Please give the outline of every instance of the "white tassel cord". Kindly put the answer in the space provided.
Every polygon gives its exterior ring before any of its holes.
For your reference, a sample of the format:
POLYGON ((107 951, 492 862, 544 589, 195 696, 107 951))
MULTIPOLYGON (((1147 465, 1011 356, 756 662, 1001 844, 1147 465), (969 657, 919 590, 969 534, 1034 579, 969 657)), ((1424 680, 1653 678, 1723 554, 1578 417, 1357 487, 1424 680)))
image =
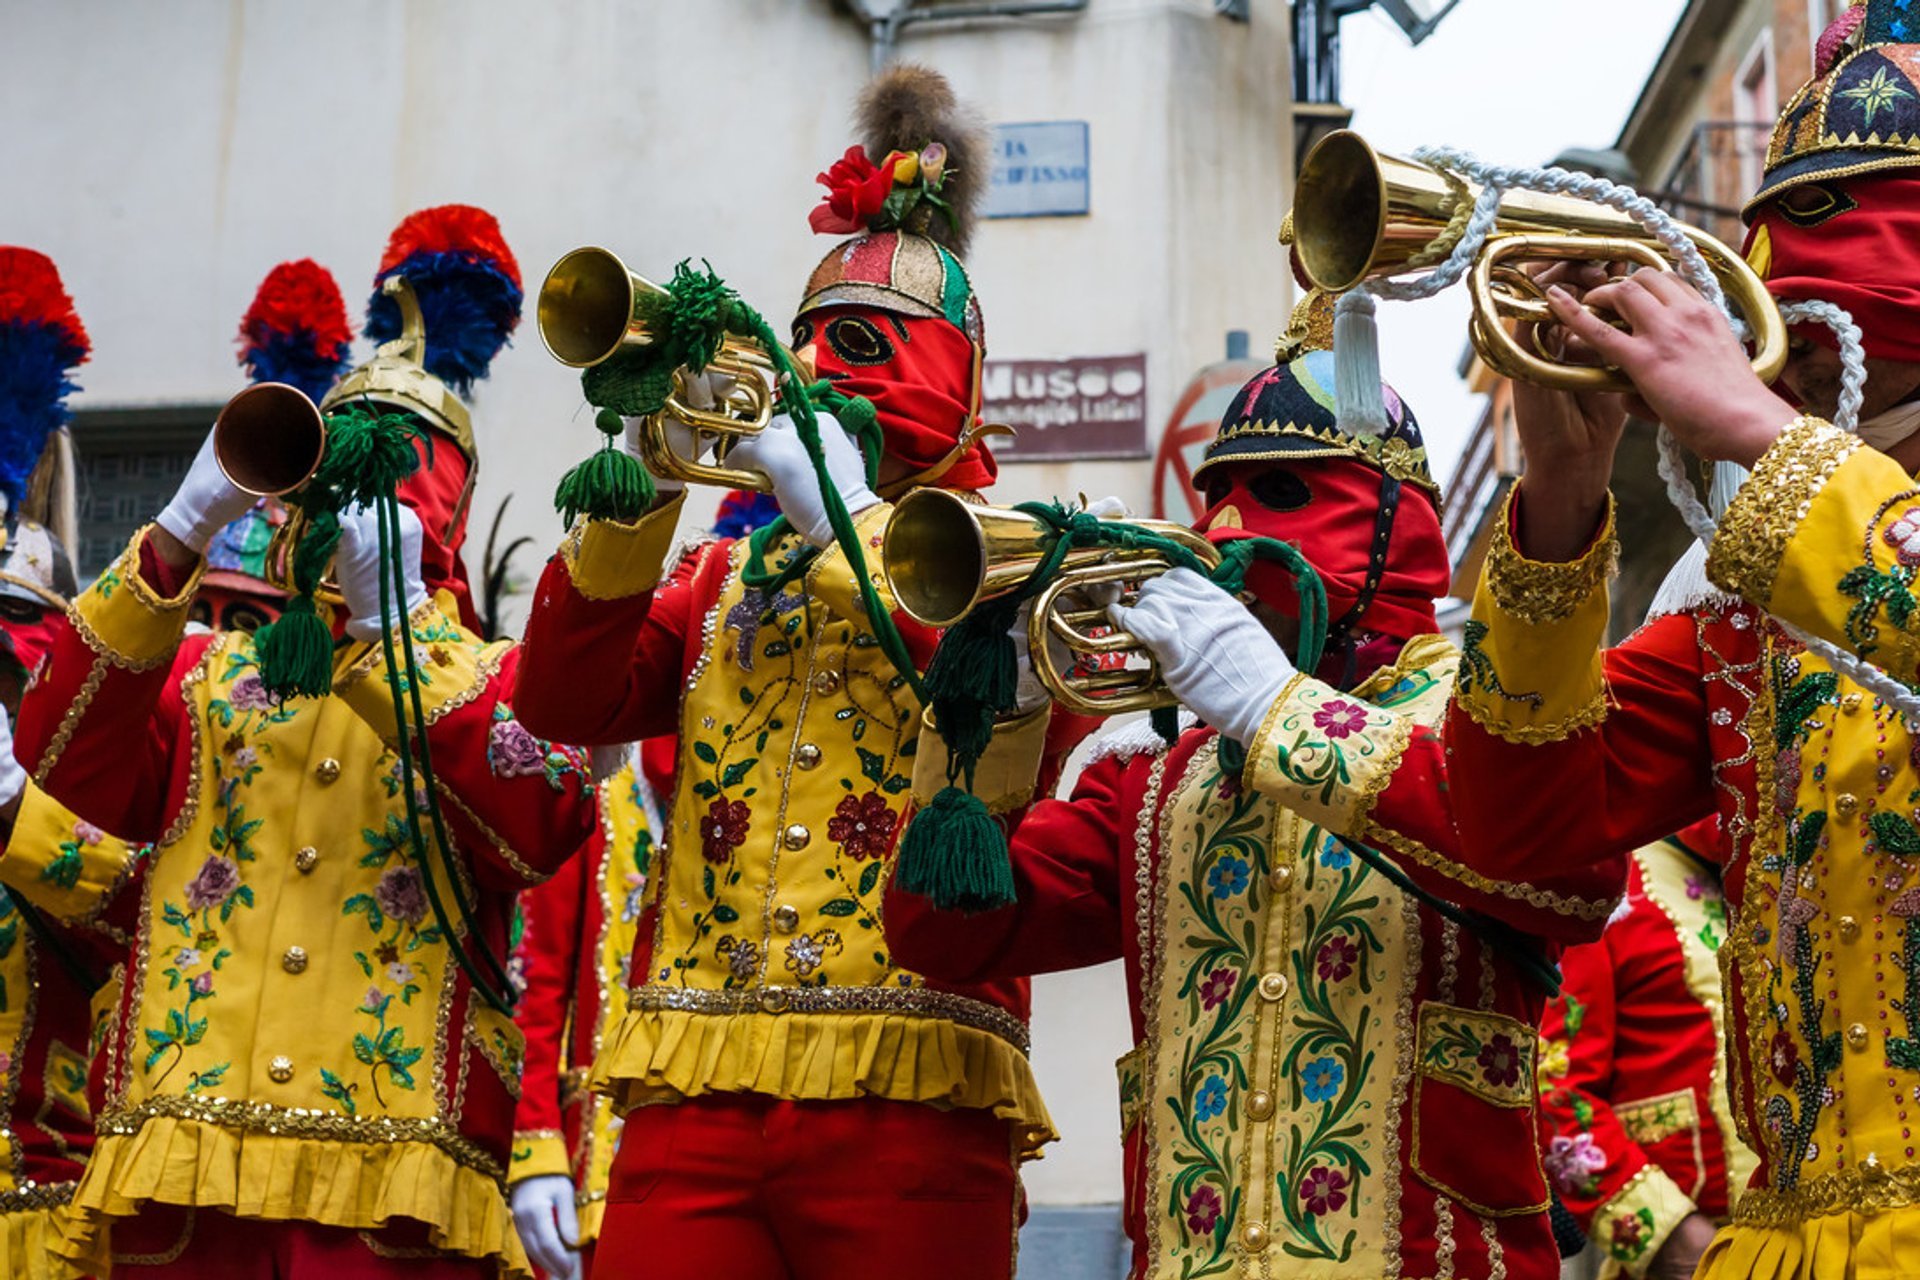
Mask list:
MULTIPOLYGON (((1731 312, 1719 282, 1687 232, 1658 205, 1631 188, 1606 179, 1556 168, 1493 166, 1455 148, 1426 147, 1415 152, 1417 160, 1481 186, 1472 212, 1456 243, 1433 270, 1411 281, 1376 281, 1362 287, 1384 300, 1415 300, 1431 297, 1461 280, 1472 267, 1496 227, 1500 201, 1508 190, 1521 189, 1574 196, 1624 212, 1645 227, 1667 252, 1677 271, 1720 311, 1736 334, 1745 337, 1745 325, 1731 312)), ((1866 373, 1859 332, 1847 312, 1831 303, 1812 301, 1783 305, 1782 314, 1788 323, 1827 323, 1839 340, 1843 366, 1843 382, 1835 424, 1848 432, 1857 429, 1866 373)), ((1835 669, 1901 712, 1915 732, 1920 732, 1920 692, 1851 653, 1777 618, 1784 630, 1835 669)), ((1718 529, 1715 516, 1699 498, 1678 443, 1663 424, 1657 434, 1658 471, 1679 514, 1700 543, 1709 543, 1718 529)))

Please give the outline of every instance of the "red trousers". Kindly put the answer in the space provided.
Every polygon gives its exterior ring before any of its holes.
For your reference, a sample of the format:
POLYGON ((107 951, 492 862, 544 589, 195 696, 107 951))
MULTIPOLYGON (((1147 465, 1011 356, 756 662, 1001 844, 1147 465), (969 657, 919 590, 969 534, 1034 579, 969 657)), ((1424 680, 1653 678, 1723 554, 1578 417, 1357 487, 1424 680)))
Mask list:
POLYGON ((150 1203, 136 1216, 115 1222, 112 1229, 113 1275, 128 1280, 492 1280, 498 1273, 497 1261, 439 1255, 406 1243, 412 1236, 424 1241, 425 1229, 418 1224, 390 1227, 375 1234, 305 1222, 239 1218, 218 1211, 150 1203))
POLYGON ((877 1099, 794 1103, 756 1095, 725 1094, 641 1108, 628 1115, 613 1166, 593 1280, 911 1280, 1010 1280, 1019 1213, 1018 1185, 1009 1126, 988 1113, 877 1099))

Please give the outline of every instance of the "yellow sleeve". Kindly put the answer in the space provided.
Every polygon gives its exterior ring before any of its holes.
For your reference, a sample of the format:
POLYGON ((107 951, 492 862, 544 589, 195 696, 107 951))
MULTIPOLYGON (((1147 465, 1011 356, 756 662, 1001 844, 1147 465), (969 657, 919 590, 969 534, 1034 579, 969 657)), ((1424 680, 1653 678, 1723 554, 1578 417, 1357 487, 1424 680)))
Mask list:
MULTIPOLYGON (((1051 709, 1050 703, 1034 712, 996 724, 992 739, 975 767, 973 792, 991 813, 998 815, 1021 808, 1033 799, 1047 743, 1051 709)), ((912 793, 917 805, 924 807, 948 782, 949 752, 932 725, 931 711, 925 711, 915 750, 912 793)))
MULTIPOLYGON (((859 581, 838 543, 821 551, 807 571, 806 587, 809 594, 825 603, 835 614, 848 619, 864 619, 867 612, 859 581)), ((898 607, 890 582, 881 568, 881 549, 883 533, 893 510, 892 505, 884 502, 867 508, 854 516, 854 524, 866 564, 867 575, 886 610, 892 614, 898 607)))
POLYGON ((126 885, 144 851, 81 820, 36 785, 29 783, 21 795, 21 806, 0 860, 0 879, 62 923, 85 926, 96 921, 119 890, 126 885))
POLYGON ((563 1134, 559 1130, 517 1131, 513 1137, 508 1182, 512 1184, 534 1177, 555 1175, 571 1177, 571 1169, 563 1134))
POLYGON ((1657 1165, 1647 1164, 1594 1212, 1592 1219, 1592 1239, 1602 1254, 1616 1262, 1632 1277, 1643 1277, 1653 1259, 1677 1225, 1697 1208, 1694 1203, 1657 1165))
POLYGON ((1780 618, 1866 658, 1900 680, 1911 683, 1920 675, 1920 599, 1913 584, 1920 569, 1920 489, 1898 463, 1820 419, 1802 416, 1764 454, 1730 506, 1708 553, 1709 578, 1780 618))
POLYGON ((579 518, 561 545, 560 554, 577 591, 588 600, 609 600, 625 598, 651 590, 659 582, 684 500, 682 493, 631 522, 579 518))
POLYGON ((1522 743, 1555 742, 1601 722, 1607 713, 1602 656, 1609 616, 1608 582, 1618 554, 1611 496, 1601 531, 1583 557, 1569 562, 1540 562, 1524 558, 1515 542, 1512 524, 1518 489, 1497 516, 1488 557, 1464 634, 1454 701, 1476 725, 1505 740, 1522 743))
POLYGON ((93 650, 125 670, 149 671, 170 661, 180 644, 188 619, 189 609, 205 568, 202 561, 178 594, 170 598, 159 597, 140 575, 140 552, 153 526, 140 530, 110 567, 70 605, 69 617, 78 633, 93 650))
POLYGON ((1409 715, 1380 708, 1304 674, 1297 672, 1267 715, 1248 750, 1243 779, 1245 786, 1272 797, 1277 803, 1333 831, 1353 831, 1392 778, 1410 739, 1415 720, 1409 715))

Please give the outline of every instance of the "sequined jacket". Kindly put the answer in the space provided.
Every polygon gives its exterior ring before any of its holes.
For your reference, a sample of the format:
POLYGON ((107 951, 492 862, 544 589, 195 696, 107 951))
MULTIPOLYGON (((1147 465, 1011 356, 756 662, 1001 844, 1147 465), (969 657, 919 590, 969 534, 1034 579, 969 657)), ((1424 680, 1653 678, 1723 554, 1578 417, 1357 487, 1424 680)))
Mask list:
POLYGON ((1920 1228, 1920 1027, 1913 1022, 1920 977, 1920 739, 1886 706, 1785 633, 1767 611, 1874 661, 1903 682, 1920 677, 1920 618, 1911 589, 1920 565, 1920 491, 1896 463, 1820 420, 1800 419, 1766 452, 1723 519, 1704 567, 1723 594, 1658 618, 1604 654, 1611 526, 1577 562, 1526 561, 1512 539, 1510 507, 1496 533, 1468 635, 1473 680, 1462 679, 1449 730, 1467 859, 1486 874, 1525 875, 1530 867, 1590 863, 1717 811, 1733 848, 1723 870, 1731 921, 1721 963, 1726 992, 1731 1094, 1742 1138, 1759 1153, 1760 1167, 1702 1274, 1789 1274, 1817 1248, 1843 1260, 1867 1228, 1845 1214, 1880 1215, 1872 1234, 1920 1228))
POLYGON ((130 875, 143 852, 79 819, 36 786, 27 785, 0 860, 0 879, 8 885, 0 897, 0 1099, 4 1118, 0 1133, 0 1275, 27 1280, 45 1280, 58 1274, 50 1245, 57 1237, 56 1215, 72 1196, 94 1142, 87 1087, 92 986, 106 978, 110 958, 125 936, 90 918, 83 884, 114 883, 130 875))
POLYGON ((652 854, 652 796, 641 774, 630 762, 599 786, 601 825, 588 847, 546 883, 521 894, 521 935, 513 953, 517 983, 524 989, 515 1018, 527 1042, 523 1087, 517 1107, 510 1182, 543 1175, 568 1176, 575 1182, 580 1244, 597 1238, 621 1122, 607 1097, 588 1091, 592 1065, 610 1025, 618 1025, 652 854))
MULTIPOLYGON (((882 879, 921 738, 919 702, 866 627, 849 564, 836 547, 820 555, 802 579, 769 597, 741 580, 747 542, 713 541, 693 549, 660 581, 680 502, 676 499, 632 523, 581 521, 545 571, 529 621, 515 702, 535 731, 590 745, 679 734, 678 769, 667 827, 655 850, 623 1018, 598 1057, 593 1083, 621 1109, 715 1092, 751 1092, 792 1099, 892 1098, 989 1109, 1011 1121, 1028 1151, 1054 1134, 1027 1062, 1028 991, 1023 981, 956 985, 930 982, 897 962, 881 936, 882 879)), ((890 508, 882 503, 859 516, 858 530, 873 559, 890 508)), ((902 631, 922 664, 933 637, 908 621, 902 631)), ((768 557, 778 565, 802 545, 791 536, 768 557)))
MULTIPOLYGON (((1599 874, 1499 884, 1456 869, 1437 722, 1454 676, 1454 651, 1443 639, 1422 637, 1351 695, 1304 676, 1287 686, 1238 772, 1223 766, 1215 733, 1189 729, 1171 749, 1140 744, 1102 754, 1082 772, 1070 799, 1035 803, 1012 837, 1018 905, 983 917, 944 915, 910 894, 889 895, 888 938, 900 955, 950 979, 976 981, 1125 960, 1136 1048, 1119 1062, 1128 1226, 1136 1280, 1197 1277, 1488 1278, 1543 1280, 1559 1270, 1535 1139, 1534 1049, 1544 987, 1530 984, 1505 945, 1525 945, 1550 963, 1559 940, 1595 935, 1613 904, 1589 893, 1599 874), (1350 840, 1389 852, 1428 888, 1510 927, 1465 929, 1423 906, 1356 855, 1350 840)), ((915 793, 929 795, 945 771, 924 760, 915 793)))
MULTIPOLYGON (((275 704, 264 692, 251 636, 238 632, 182 638, 195 581, 166 596, 151 584, 168 579, 142 534, 73 606, 23 707, 16 748, 40 785, 98 826, 156 844, 130 878, 100 888, 103 917, 129 934, 124 981, 94 1067, 98 1144, 74 1198, 62 1250, 96 1266, 110 1246, 108 1226, 151 1200, 370 1230, 393 1218, 425 1225, 407 1246, 523 1262, 502 1195, 521 1052, 512 1022, 476 996, 429 909, 428 883, 411 849, 386 669, 377 645, 349 644, 337 655, 334 696, 275 704)), ((503 955, 514 894, 579 849, 593 831, 594 806, 582 759, 533 739, 502 698, 517 656, 508 645, 485 645, 431 601, 409 619, 421 659, 420 693, 449 832, 483 938, 503 955)))
POLYGON ((1539 1067, 1543 1145, 1549 1177, 1561 1200, 1600 1249, 1604 1275, 1642 1275, 1675 1226, 1694 1211, 1724 1223, 1756 1160, 1737 1136, 1727 1094, 1717 951, 1726 938, 1727 915, 1716 867, 1675 839, 1642 847, 1631 858, 1626 897, 1599 940, 1569 948, 1562 959, 1562 993, 1550 1002, 1542 1025, 1539 1067))

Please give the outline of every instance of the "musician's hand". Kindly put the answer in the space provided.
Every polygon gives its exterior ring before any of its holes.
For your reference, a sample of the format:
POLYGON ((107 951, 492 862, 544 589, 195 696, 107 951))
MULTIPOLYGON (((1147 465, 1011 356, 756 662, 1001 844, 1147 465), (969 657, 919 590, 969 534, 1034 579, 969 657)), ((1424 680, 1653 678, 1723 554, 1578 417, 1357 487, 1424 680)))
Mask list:
MULTIPOLYGON (((712 438, 689 427, 670 415, 662 420, 662 429, 670 451, 677 457, 694 462, 703 461, 713 445, 712 438)), ((623 446, 626 452, 647 465, 648 459, 639 442, 646 422, 642 416, 624 418, 623 446)), ((654 480, 657 507, 679 495, 685 488, 685 481, 659 474, 651 465, 647 467, 654 480)))
POLYGON ((536 1175, 516 1183, 509 1189, 509 1201, 517 1232, 530 1259, 552 1280, 577 1280, 580 1261, 574 1184, 564 1175, 536 1175))
POLYGON ((1584 311, 1565 290, 1549 290, 1549 303, 1564 326, 1632 380, 1638 397, 1634 409, 1665 424, 1683 444, 1707 460, 1729 460, 1750 467, 1795 417, 1795 410, 1772 392, 1753 374, 1747 355, 1717 309, 1675 273, 1644 270, 1587 293, 1586 303, 1612 311, 1630 326, 1622 333, 1584 311))
POLYGON ((1647 1274, 1650 1280, 1688 1280, 1694 1273, 1702 1256, 1719 1231, 1710 1218, 1698 1212, 1689 1214, 1676 1225, 1648 1265, 1647 1274))
POLYGON ((1110 605, 1107 614, 1115 626, 1131 633, 1154 657, 1163 680, 1179 701, 1223 735, 1250 746, 1271 708, 1297 671, 1279 644, 1241 602, 1203 576, 1185 568, 1176 568, 1143 584, 1134 606, 1110 605))
MULTIPOLYGON (((728 454, 728 463, 760 472, 769 479, 783 514, 800 535, 815 547, 826 548, 835 541, 821 479, 790 415, 777 414, 763 431, 741 440, 728 454)), ((817 412, 827 481, 838 493, 850 516, 881 501, 868 485, 865 462, 860 449, 831 413, 817 412)))
POLYGON ((378 519, 375 509, 356 505, 340 513, 341 538, 335 556, 334 572, 349 616, 344 629, 351 638, 377 642, 385 630, 399 625, 429 599, 423 583, 421 564, 423 529, 416 512, 402 503, 399 508, 400 534, 398 548, 389 547, 389 553, 400 556, 405 588, 398 600, 392 599, 393 587, 388 584, 386 610, 382 610, 382 579, 393 571, 381 558, 378 519))
POLYGON ((211 540, 225 525, 245 514, 257 500, 256 496, 241 491, 228 480, 215 458, 211 431, 200 447, 175 493, 155 521, 158 528, 170 536, 189 556, 168 558, 177 567, 191 564, 194 559, 204 555, 211 540))

